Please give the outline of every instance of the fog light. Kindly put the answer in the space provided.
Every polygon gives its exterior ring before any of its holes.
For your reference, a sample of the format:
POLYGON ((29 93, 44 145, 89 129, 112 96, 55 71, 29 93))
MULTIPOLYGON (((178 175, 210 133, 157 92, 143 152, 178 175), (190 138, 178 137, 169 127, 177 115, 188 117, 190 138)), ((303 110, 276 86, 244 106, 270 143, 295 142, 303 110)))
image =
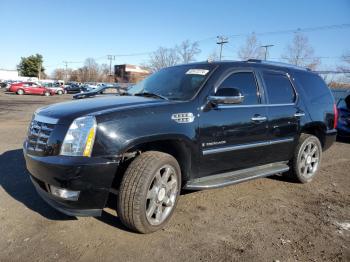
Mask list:
POLYGON ((77 201, 79 197, 80 191, 73 191, 61 188, 60 188, 50 185, 50 190, 52 194, 60 198, 62 198, 66 200, 77 201))

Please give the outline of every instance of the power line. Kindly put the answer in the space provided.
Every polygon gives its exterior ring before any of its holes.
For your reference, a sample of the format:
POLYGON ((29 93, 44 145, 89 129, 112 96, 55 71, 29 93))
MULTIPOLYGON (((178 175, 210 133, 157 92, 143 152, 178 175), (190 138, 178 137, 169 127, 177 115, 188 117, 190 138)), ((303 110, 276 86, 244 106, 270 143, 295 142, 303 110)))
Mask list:
MULTIPOLYGON (((349 28, 350 26, 350 24, 337 24, 335 25, 329 25, 314 27, 298 28, 294 29, 282 30, 273 31, 261 32, 254 32, 255 35, 267 35, 284 34, 302 32, 309 32, 326 30, 339 29, 349 28)), ((252 34, 248 34, 244 33, 246 34, 240 34, 230 35, 227 37, 242 37, 251 35, 252 34)))

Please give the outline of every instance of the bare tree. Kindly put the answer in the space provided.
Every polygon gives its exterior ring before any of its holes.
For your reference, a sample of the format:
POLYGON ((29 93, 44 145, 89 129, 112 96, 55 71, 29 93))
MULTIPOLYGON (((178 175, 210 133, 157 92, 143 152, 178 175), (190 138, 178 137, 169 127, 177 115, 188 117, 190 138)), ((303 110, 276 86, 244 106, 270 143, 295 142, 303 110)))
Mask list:
POLYGON ((149 59, 148 67, 154 72, 155 72, 163 68, 175 65, 179 63, 180 59, 175 48, 169 48, 159 47, 157 50, 150 55, 150 61, 149 59))
POLYGON ((110 80, 109 73, 109 65, 107 64, 101 64, 99 67, 99 72, 98 81, 101 82, 108 82, 110 80))
POLYGON ((54 70, 52 74, 52 78, 56 80, 60 80, 64 79, 65 75, 65 70, 61 68, 58 68, 54 70))
POLYGON ((337 69, 341 71, 349 71, 350 69, 350 51, 345 52, 341 57, 341 61, 343 62, 343 65, 339 66, 338 67, 337 69))
POLYGON ((282 59, 288 60, 287 61, 291 64, 293 64, 299 66, 307 67, 311 69, 315 69, 320 63, 320 60, 314 56, 314 50, 310 44, 309 43, 307 36, 304 35, 300 33, 296 33, 294 36, 292 43, 288 45, 286 49, 285 54, 282 55, 282 59))
POLYGON ((213 51, 209 54, 208 59, 210 61, 218 61, 219 59, 219 55, 215 49, 214 51, 213 51))
POLYGON ((199 45, 198 42, 190 42, 189 40, 185 40, 178 46, 176 46, 176 50, 177 52, 181 63, 187 63, 195 61, 195 56, 199 54, 202 51, 199 49, 199 45))
POLYGON ((99 66, 98 65, 96 61, 92 58, 87 58, 84 63, 84 67, 86 68, 87 77, 87 81, 96 81, 98 77, 99 66))
POLYGON ((263 57, 263 51, 261 47, 261 44, 257 39, 256 35, 253 32, 251 35, 246 38, 246 41, 244 45, 240 47, 239 51, 238 52, 238 57, 243 60, 254 59, 259 59, 263 57))

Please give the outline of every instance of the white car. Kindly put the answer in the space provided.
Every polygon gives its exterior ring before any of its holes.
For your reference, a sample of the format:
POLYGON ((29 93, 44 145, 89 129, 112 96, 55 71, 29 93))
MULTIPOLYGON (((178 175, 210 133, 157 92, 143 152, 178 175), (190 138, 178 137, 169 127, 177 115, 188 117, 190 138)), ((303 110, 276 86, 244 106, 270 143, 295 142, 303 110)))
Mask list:
POLYGON ((46 83, 48 84, 43 85, 47 88, 54 91, 56 94, 61 95, 66 93, 65 89, 59 84, 55 83, 54 84, 50 83, 46 83))

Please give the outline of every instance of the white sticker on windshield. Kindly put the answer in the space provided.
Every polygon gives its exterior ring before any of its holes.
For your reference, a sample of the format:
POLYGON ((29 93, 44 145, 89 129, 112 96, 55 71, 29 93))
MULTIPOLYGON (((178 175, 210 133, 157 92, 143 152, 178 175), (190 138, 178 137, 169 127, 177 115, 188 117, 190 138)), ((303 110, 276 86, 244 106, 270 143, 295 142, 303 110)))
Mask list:
POLYGON ((206 75, 209 71, 210 70, 202 69, 190 69, 185 73, 187 74, 202 75, 206 75))

